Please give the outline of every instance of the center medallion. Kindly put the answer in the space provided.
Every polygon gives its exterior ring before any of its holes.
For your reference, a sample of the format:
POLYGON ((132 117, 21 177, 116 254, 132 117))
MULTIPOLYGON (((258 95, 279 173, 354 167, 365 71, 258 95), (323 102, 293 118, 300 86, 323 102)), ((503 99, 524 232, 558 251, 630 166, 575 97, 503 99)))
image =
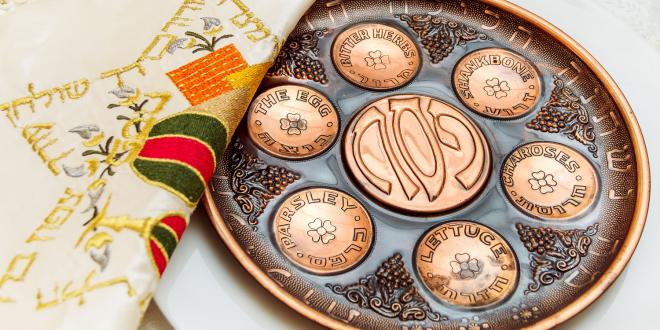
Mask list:
POLYGON ((462 112, 449 104, 427 96, 417 95, 398 95, 379 100, 367 106, 356 115, 349 126, 344 140, 343 151, 347 167, 359 186, 369 195, 389 207, 415 213, 442 213, 466 204, 480 192, 487 182, 491 167, 491 158, 488 144, 481 130, 462 112))

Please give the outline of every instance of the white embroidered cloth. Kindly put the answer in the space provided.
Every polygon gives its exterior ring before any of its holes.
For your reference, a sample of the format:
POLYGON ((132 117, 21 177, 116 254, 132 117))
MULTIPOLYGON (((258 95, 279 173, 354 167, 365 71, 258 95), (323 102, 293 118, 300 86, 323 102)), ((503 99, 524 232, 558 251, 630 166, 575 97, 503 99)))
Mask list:
POLYGON ((282 41, 312 0, 110 0, 42 0, 22 1, 0 0, 0 42, 3 46, 0 64, 0 151, 2 155, 0 205, 0 325, 4 329, 91 329, 136 329, 173 250, 181 236, 216 162, 282 41))

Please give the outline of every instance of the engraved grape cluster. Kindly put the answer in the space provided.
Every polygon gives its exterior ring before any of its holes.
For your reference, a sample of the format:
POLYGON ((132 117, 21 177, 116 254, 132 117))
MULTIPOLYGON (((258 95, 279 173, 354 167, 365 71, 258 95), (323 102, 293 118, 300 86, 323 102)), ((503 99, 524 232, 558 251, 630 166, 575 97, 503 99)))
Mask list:
POLYGON ((383 262, 376 272, 378 283, 390 293, 401 288, 408 288, 412 286, 414 282, 407 270, 405 269, 401 254, 398 253, 383 262))
POLYGON ((553 133, 558 133, 566 127, 566 122, 568 119, 565 113, 559 110, 549 107, 544 107, 537 115, 533 120, 527 124, 527 128, 533 129, 544 132, 553 133))
POLYGON ((273 65, 268 72, 268 76, 288 76, 303 80, 304 79, 311 80, 323 84, 327 84, 328 80, 325 71, 324 65, 318 60, 319 54, 318 44, 319 38, 323 37, 327 30, 319 30, 289 38, 287 42, 275 60, 273 65))
POLYGON ((327 84, 328 81, 325 72, 324 68, 321 62, 308 56, 304 56, 303 54, 297 53, 293 55, 293 60, 295 65, 293 71, 294 77, 298 79, 305 79, 314 81, 318 82, 322 84, 327 84))
POLYGON ((539 254, 544 254, 546 251, 553 250, 556 242, 557 236, 555 232, 552 228, 533 228, 527 225, 520 224, 516 224, 517 230, 522 242, 529 252, 535 252, 539 254))
POLYGON ((476 30, 465 25, 443 19, 439 17, 431 15, 413 15, 403 14, 396 17, 407 23, 409 27, 415 31, 420 39, 423 46, 428 51, 431 58, 431 62, 435 64, 439 63, 446 58, 452 53, 456 46, 464 46, 469 42, 480 40, 487 40, 491 39, 487 35, 480 33, 476 30))
MULTIPOLYGON (((454 48, 454 41, 445 33, 434 33, 421 40, 422 45, 427 49, 432 50, 430 53, 432 63, 438 63, 449 56, 453 52, 454 48)), ((453 29, 458 28, 458 24, 449 21, 448 25, 453 29)), ((443 22, 438 19, 434 19, 433 22, 435 24, 442 24, 443 22)))
POLYGON ((293 183, 297 180, 300 179, 300 175, 294 173, 284 168, 277 166, 269 166, 260 171, 257 181, 264 187, 273 195, 280 195, 286 188, 288 186, 293 183))

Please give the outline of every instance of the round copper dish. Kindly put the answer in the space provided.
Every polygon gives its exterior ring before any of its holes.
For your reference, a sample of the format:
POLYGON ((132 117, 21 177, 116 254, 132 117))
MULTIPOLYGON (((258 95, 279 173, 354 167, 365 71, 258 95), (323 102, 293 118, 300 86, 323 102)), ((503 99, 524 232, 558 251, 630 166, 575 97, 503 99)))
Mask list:
MULTIPOLYGON (((641 131, 623 94, 596 60, 568 36, 540 18, 505 1, 442 1, 420 0, 381 2, 353 0, 317 1, 289 37, 259 93, 283 86, 302 86, 327 98, 338 119, 316 121, 320 124, 337 123, 336 137, 318 153, 293 158, 258 145, 250 138, 249 121, 244 123, 221 161, 204 200, 218 233, 242 265, 277 298, 307 317, 329 328, 414 329, 547 329, 562 323, 586 308, 612 284, 628 262, 641 235, 648 210, 650 187, 648 158, 641 131), (412 49, 406 39, 412 40, 417 51, 412 75, 386 88, 363 84, 339 71, 336 63, 341 60, 332 50, 341 33, 354 31, 341 37, 350 44, 373 36, 384 37, 390 50, 412 49)), ((311 132, 309 119, 284 113, 275 115, 267 125, 292 141, 311 132)), ((391 64, 406 65, 380 49, 369 50, 366 42, 355 63, 365 72, 383 74, 391 64)))

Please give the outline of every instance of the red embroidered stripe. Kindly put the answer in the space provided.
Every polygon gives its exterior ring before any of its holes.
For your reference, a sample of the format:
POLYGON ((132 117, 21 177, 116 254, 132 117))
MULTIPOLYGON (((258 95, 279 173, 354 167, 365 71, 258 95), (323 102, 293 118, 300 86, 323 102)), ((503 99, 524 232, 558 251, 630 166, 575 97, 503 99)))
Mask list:
POLYGON ((213 153, 207 145, 196 140, 183 137, 167 136, 150 138, 146 142, 138 156, 142 158, 164 160, 173 160, 181 162, 190 166, 199 171, 205 182, 209 181, 215 169, 214 158, 213 153))
POLYGON ((165 218, 161 220, 161 225, 165 225, 171 229, 175 233, 177 237, 178 242, 181 238, 186 228, 186 224, 185 219, 179 216, 171 216, 165 218))
POLYGON ((164 255, 161 249, 156 242, 152 239, 151 238, 149 242, 150 246, 152 255, 154 263, 155 263, 161 277, 164 272, 167 265, 168 261, 167 257, 164 255))

